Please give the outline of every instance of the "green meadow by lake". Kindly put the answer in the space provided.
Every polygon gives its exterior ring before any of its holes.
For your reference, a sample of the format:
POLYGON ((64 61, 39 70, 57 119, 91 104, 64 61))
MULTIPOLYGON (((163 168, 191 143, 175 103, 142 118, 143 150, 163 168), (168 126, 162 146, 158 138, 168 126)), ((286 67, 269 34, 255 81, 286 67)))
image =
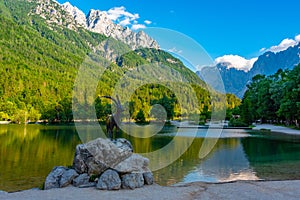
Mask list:
MULTIPOLYGON (((198 181, 211 182, 224 182, 236 180, 277 180, 300 179, 300 137, 292 136, 252 133, 244 130, 224 130, 221 137, 211 152, 203 159, 199 159, 199 151, 204 139, 206 129, 198 131, 197 136, 194 140, 190 148, 178 159, 167 167, 154 172, 155 181, 161 185, 170 185, 178 183, 182 183, 198 181)), ((53 167, 61 165, 66 166, 72 165, 76 145, 82 143, 74 126, 12 125, 0 125, 0 190, 11 191, 15 191, 39 187, 41 187, 47 175, 53 167)), ((177 127, 169 126, 164 128, 161 132, 153 137, 144 139, 140 138, 135 138, 124 133, 122 136, 130 140, 134 147, 135 152, 140 153, 152 152, 163 147, 172 141, 174 136, 177 132, 177 127)), ((180 137, 176 137, 175 147, 179 149, 183 147, 189 137, 189 129, 180 131, 180 137)), ((81 126, 86 132, 86 138, 93 137, 96 129, 92 126, 81 126)), ((174 152, 168 152, 172 158, 174 152)))

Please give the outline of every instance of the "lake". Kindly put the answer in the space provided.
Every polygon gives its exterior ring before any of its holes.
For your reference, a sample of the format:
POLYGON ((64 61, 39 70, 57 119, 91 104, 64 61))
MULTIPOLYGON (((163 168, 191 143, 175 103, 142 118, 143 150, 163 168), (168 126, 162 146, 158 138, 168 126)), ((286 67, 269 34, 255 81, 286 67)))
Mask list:
MULTIPOLYGON (((277 180, 300 179, 300 136, 288 136, 280 134, 262 133, 243 130, 223 130, 221 137, 217 141, 214 137, 206 138, 206 129, 197 131, 195 139, 192 137, 193 133, 190 129, 178 129, 173 126, 166 126, 157 134, 150 138, 138 138, 124 134, 121 136, 129 139, 134 147, 134 152, 148 155, 149 152, 159 152, 159 158, 150 164, 162 166, 167 165, 166 167, 154 171, 155 182, 161 185, 170 185, 197 181, 212 182, 225 182, 237 180, 277 180), (205 157, 199 158, 199 152, 204 142, 214 142, 214 146, 205 157), (170 144, 172 144, 172 148, 167 151, 159 151, 170 144), (169 164, 166 160, 171 160, 169 164)), ((41 187, 46 177, 54 166, 71 166, 73 159, 76 145, 82 143, 75 126, 13 125, 0 125, 0 190, 9 191, 15 191, 39 187, 41 187)), ((81 128, 86 134, 84 139, 94 138, 96 128, 92 126, 83 126, 81 128)))

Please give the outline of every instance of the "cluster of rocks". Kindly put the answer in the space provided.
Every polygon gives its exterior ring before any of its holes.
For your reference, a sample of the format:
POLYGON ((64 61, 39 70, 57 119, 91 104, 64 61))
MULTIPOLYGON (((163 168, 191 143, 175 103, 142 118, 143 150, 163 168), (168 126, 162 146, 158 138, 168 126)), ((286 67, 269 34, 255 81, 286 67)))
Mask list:
POLYGON ((107 139, 98 138, 85 144, 77 145, 72 168, 68 168, 61 166, 52 168, 53 169, 47 177, 44 185, 44 189, 60 188, 65 187, 71 184, 76 187, 95 187, 102 190, 107 190, 132 189, 142 187, 146 184, 147 185, 153 184, 153 175, 148 167, 149 163, 148 159, 137 154, 133 153, 132 145, 126 139, 120 138, 114 141, 113 142, 107 139))

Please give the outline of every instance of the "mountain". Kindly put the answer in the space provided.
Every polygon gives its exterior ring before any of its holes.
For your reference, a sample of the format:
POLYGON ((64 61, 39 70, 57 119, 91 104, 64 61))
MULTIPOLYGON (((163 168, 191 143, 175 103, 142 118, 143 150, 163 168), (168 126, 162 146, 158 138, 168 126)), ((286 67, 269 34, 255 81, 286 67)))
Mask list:
POLYGON ((63 10, 64 10, 72 16, 73 18, 77 23, 78 24, 85 28, 87 27, 87 21, 86 16, 83 11, 82 11, 75 6, 72 5, 68 2, 65 3, 61 5, 63 10))
POLYGON ((47 20, 47 24, 51 24, 55 23, 59 25, 63 25, 72 30, 76 30, 81 28, 110 37, 123 42, 129 46, 133 50, 139 48, 154 48, 158 49, 160 47, 155 40, 154 40, 142 31, 137 32, 139 33, 134 32, 127 27, 123 27, 119 25, 114 23, 108 16, 106 12, 92 9, 87 16, 79 9, 68 2, 61 5, 53 0, 34 0, 37 4, 36 8, 31 14, 37 14, 47 20))
POLYGON ((251 82, 252 78, 253 77, 258 74, 267 75, 275 74, 279 69, 293 69, 296 65, 300 63, 300 42, 298 44, 287 49, 283 51, 275 53, 270 51, 264 53, 263 55, 259 56, 257 60, 249 71, 245 72, 245 71, 234 68, 229 68, 230 63, 220 63, 216 65, 219 70, 224 82, 226 92, 234 94, 240 98, 242 98, 247 88, 246 85, 251 82))
POLYGON ((228 68, 229 63, 220 63, 215 66, 219 69, 219 71, 221 76, 225 87, 225 91, 228 93, 235 94, 237 97, 242 98, 243 95, 246 90, 246 87, 245 87, 247 84, 251 79, 249 79, 249 73, 248 73, 243 70, 238 70, 234 68, 228 68))
POLYGON ((134 32, 127 27, 123 27, 117 24, 113 23, 113 21, 109 19, 107 13, 103 11, 91 9, 87 16, 79 9, 68 2, 60 4, 55 1, 51 0, 30 0, 28 1, 36 4, 36 6, 30 11, 30 15, 37 15, 45 19, 49 26, 57 26, 57 25, 65 27, 71 30, 78 31, 83 29, 92 32, 104 35, 111 39, 105 41, 105 44, 102 44, 99 50, 99 45, 94 51, 100 50, 102 52, 102 56, 112 61, 116 59, 122 52, 126 52, 131 49, 132 50, 140 48, 152 48, 159 49, 157 42, 142 31, 134 32), (111 43, 116 43, 111 40, 112 39, 123 42, 125 44, 119 44, 120 48, 110 48, 112 47, 111 43))
POLYGON ((270 51, 263 54, 263 55, 259 56, 258 60, 255 62, 251 70, 250 69, 250 73, 252 77, 258 74, 262 74, 267 75, 275 74, 279 69, 283 69, 283 70, 287 69, 291 69, 295 66, 300 63, 300 43, 297 44, 297 45, 290 47, 287 49, 283 51, 275 53, 270 51))
POLYGON ((96 108, 98 118, 102 119, 111 112, 111 102, 97 98, 104 95, 113 95, 114 87, 122 80, 124 81, 122 87, 135 92, 128 97, 128 93, 119 94, 120 98, 127 97, 131 100, 127 102, 130 107, 131 117, 135 118, 140 111, 147 114, 154 103, 161 102, 168 107, 168 117, 188 116, 190 109, 198 103, 197 110, 210 109, 210 101, 209 92, 205 89, 203 82, 179 60, 168 53, 156 48, 140 48, 136 50, 131 49, 137 46, 146 47, 158 47, 155 42, 142 32, 134 33, 127 29, 111 23, 106 19, 100 19, 101 12, 92 10, 88 16, 85 25, 83 14, 80 10, 67 4, 61 5, 51 0, 18 0, 12 1, 0 0, 0 72, 1 76, 0 83, 0 120, 11 120, 24 123, 26 115, 32 121, 40 118, 52 121, 72 121, 72 100, 80 105, 77 109, 89 117, 88 107, 96 108), (93 26, 98 24, 96 19, 107 21, 106 25, 116 28, 129 34, 123 40, 112 34, 97 33, 96 29, 92 31, 93 26), (73 96, 74 86, 78 71, 82 65, 86 66, 87 76, 83 76, 83 83, 77 87, 80 94, 73 96), (87 88, 92 84, 91 77, 99 77, 99 71, 103 73, 100 81, 96 85, 96 97, 87 94, 87 88), (151 83, 154 77, 160 78, 167 86, 151 83), (148 81, 146 85, 136 89, 135 85, 140 83, 140 77, 148 81), (188 98, 194 90, 199 102, 194 102, 188 98), (174 93, 183 94, 182 103, 179 107, 179 103, 174 93), (150 64, 157 69, 148 72, 145 66, 150 64), (186 81, 181 85, 180 81, 172 82, 173 76, 186 81), (176 87, 176 91, 169 90, 176 87), (109 61, 104 59, 110 57, 109 61))
POLYGON ((123 27, 119 25, 115 24, 110 20, 105 12, 102 12, 98 10, 91 10, 88 15, 87 18, 87 29, 93 32, 99 33, 105 35, 105 36, 114 38, 123 42, 131 47, 131 49, 136 49, 141 47, 146 48, 154 48, 158 49, 160 47, 159 46, 155 40, 154 40, 142 31, 140 31, 136 33, 132 31, 127 27, 123 27))

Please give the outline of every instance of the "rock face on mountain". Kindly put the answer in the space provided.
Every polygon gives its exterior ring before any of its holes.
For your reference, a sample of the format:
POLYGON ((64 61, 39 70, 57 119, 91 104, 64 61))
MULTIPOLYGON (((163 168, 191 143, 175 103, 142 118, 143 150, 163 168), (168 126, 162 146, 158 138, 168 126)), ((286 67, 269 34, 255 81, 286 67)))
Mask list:
POLYGON ((283 51, 276 53, 271 52, 267 52, 260 56, 259 56, 258 60, 254 63, 253 67, 250 72, 251 76, 254 76, 258 74, 270 75, 275 73, 280 69, 291 69, 296 65, 300 63, 300 43, 298 43, 298 44, 283 51))
POLYGON ((64 10, 71 15, 78 24, 85 28, 86 28, 87 23, 86 16, 83 11, 82 11, 76 7, 71 5, 69 2, 67 2, 61 5, 63 10, 64 10))
POLYGON ((267 52, 260 56, 253 66, 249 72, 247 72, 233 68, 228 68, 229 63, 220 63, 216 66, 219 70, 223 80, 226 92, 228 93, 232 93, 236 95, 240 98, 242 98, 247 88, 246 85, 251 82, 252 78, 257 74, 270 75, 276 73, 280 69, 292 69, 296 65, 300 63, 300 44, 290 47, 286 50, 277 53, 271 52, 267 52))
POLYGON ((29 14, 35 14, 39 15, 43 18, 50 24, 54 23, 68 28, 74 30, 78 30, 79 28, 83 28, 96 33, 102 34, 108 37, 111 37, 122 42, 126 44, 133 50, 139 48, 154 48, 158 50, 159 46, 156 41, 142 31, 136 33, 127 27, 123 27, 120 25, 116 24, 110 19, 105 11, 95 10, 92 9, 87 16, 79 9, 68 2, 63 4, 59 4, 58 2, 51 0, 27 0, 30 2, 36 2, 37 4, 36 8, 29 14))
POLYGON ((28 2, 36 4, 35 5, 35 6, 29 14, 30 15, 38 15, 44 19, 45 19, 47 23, 51 26, 52 25, 57 25, 64 26, 72 30, 77 30, 80 26, 79 24, 75 22, 72 16, 63 11, 63 6, 52 0, 27 0, 28 2))
POLYGON ((87 18, 87 27, 90 31, 98 33, 103 34, 108 37, 111 37, 121 41, 127 44, 133 49, 135 49, 141 47, 154 48, 158 49, 159 47, 155 40, 154 40, 147 35, 142 31, 136 33, 130 30, 129 28, 120 26, 121 25, 114 24, 108 17, 106 13, 98 10, 91 10, 88 15, 87 18))
POLYGON ((246 90, 246 87, 247 83, 252 79, 249 79, 249 73, 246 72, 242 70, 238 70, 234 68, 227 68, 227 63, 218 63, 216 67, 218 68, 221 76, 224 83, 225 90, 227 93, 231 93, 234 94, 240 98, 242 98, 243 95, 246 90))

